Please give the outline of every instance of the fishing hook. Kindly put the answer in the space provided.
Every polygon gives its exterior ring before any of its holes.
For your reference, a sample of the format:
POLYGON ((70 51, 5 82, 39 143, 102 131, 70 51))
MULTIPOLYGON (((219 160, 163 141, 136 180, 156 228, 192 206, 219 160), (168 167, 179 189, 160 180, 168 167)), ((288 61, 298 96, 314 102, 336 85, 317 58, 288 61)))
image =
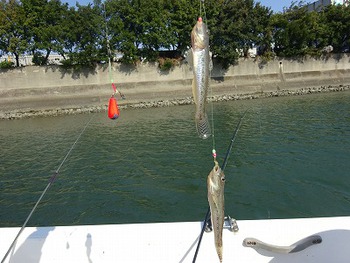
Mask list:
MULTIPOLYGON (((247 109, 243 114, 240 119, 237 125, 233 134, 228 148, 225 156, 224 161, 221 167, 222 173, 226 167, 228 161, 229 155, 230 155, 232 150, 233 144, 235 140, 239 130, 244 117, 249 109, 247 109)), ((199 238, 197 246, 194 257, 192 263, 195 263, 199 250, 199 249, 203 235, 207 226, 207 222, 209 218, 210 214, 210 207, 208 207, 207 211, 203 224, 199 238)))

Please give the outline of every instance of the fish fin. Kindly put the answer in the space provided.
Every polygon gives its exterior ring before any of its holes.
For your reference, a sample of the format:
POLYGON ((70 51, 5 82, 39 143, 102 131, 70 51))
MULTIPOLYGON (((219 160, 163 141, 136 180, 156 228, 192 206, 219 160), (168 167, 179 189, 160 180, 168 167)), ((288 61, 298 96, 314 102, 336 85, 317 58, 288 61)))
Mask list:
POLYGON ((208 180, 207 185, 208 183, 208 191, 211 195, 212 193, 213 195, 214 191, 215 186, 213 186, 213 183, 211 178, 209 176, 208 180))
POLYGON ((221 263, 223 259, 223 255, 222 257, 223 253, 223 250, 222 245, 221 247, 217 247, 217 252, 220 262, 221 263))

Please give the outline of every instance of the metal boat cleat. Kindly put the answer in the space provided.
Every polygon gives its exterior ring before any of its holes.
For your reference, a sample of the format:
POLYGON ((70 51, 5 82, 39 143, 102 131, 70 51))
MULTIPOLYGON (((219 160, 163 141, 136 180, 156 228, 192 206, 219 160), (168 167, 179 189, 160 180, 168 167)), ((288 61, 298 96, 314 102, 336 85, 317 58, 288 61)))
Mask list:
POLYGON ((224 218, 224 227, 227 227, 228 226, 231 232, 235 232, 235 233, 239 231, 239 229, 236 219, 232 218, 229 215, 224 218))
MULTIPOLYGON (((239 228, 236 219, 232 218, 229 215, 224 218, 224 228, 230 228, 228 229, 232 232, 238 232, 239 230, 239 228)), ((209 233, 210 232, 213 230, 212 227, 212 223, 210 219, 205 223, 205 232, 209 233)))
POLYGON ((210 232, 214 229, 212 229, 212 224, 211 219, 210 217, 205 223, 205 232, 209 233, 210 232))

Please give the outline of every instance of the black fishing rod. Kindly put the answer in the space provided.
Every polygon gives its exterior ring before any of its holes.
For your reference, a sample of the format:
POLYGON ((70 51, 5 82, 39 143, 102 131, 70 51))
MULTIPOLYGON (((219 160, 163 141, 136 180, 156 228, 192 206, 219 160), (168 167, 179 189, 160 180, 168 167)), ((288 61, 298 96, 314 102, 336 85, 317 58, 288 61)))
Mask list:
MULTIPOLYGON (((229 156, 230 156, 233 146, 233 144, 235 140, 239 130, 242 122, 248 110, 246 110, 241 117, 237 125, 233 134, 228 148, 225 156, 224 161, 221 167, 221 170, 224 171, 227 165, 229 156)), ((210 207, 208 207, 207 211, 203 224, 199 238, 197 246, 192 263, 195 263, 199 250, 202 239, 206 226, 207 221, 209 220, 210 212, 210 207)))
POLYGON ((12 250, 19 237, 25 228, 29 220, 36 209, 38 205, 47 191, 53 183, 58 175, 61 168, 67 159, 71 152, 82 135, 85 131, 91 121, 93 117, 93 115, 80 133, 68 152, 59 166, 50 179, 49 182, 39 198, 28 216, 18 233, 5 255, 1 262, 2 263, 4 263, 11 250, 12 250))

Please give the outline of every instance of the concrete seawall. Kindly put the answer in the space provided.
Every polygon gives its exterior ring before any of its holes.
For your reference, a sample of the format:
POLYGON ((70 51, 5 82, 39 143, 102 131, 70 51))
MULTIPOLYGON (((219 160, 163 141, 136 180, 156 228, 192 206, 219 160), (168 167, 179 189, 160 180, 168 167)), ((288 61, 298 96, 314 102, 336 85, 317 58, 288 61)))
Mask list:
MULTIPOLYGON (((105 107, 112 92, 107 64, 92 70, 83 70, 79 71, 67 70, 57 66, 36 67, 32 66, 7 70, 0 70, 0 116, 14 111, 22 112, 59 109, 66 109, 96 106, 101 108, 105 107)), ((289 60, 283 59, 270 61, 266 63, 258 60, 248 59, 241 59, 238 64, 225 70, 219 67, 214 67, 210 84, 212 88, 214 96, 252 94, 273 92, 287 90, 291 91, 303 88, 344 85, 350 85, 350 54, 335 55, 319 59, 289 60)), ((191 82, 193 74, 187 63, 183 63, 168 72, 161 72, 155 64, 141 64, 135 67, 116 64, 112 67, 112 77, 118 88, 125 96, 127 100, 120 100, 120 105, 131 105, 142 102, 181 99, 191 97, 191 82)))

